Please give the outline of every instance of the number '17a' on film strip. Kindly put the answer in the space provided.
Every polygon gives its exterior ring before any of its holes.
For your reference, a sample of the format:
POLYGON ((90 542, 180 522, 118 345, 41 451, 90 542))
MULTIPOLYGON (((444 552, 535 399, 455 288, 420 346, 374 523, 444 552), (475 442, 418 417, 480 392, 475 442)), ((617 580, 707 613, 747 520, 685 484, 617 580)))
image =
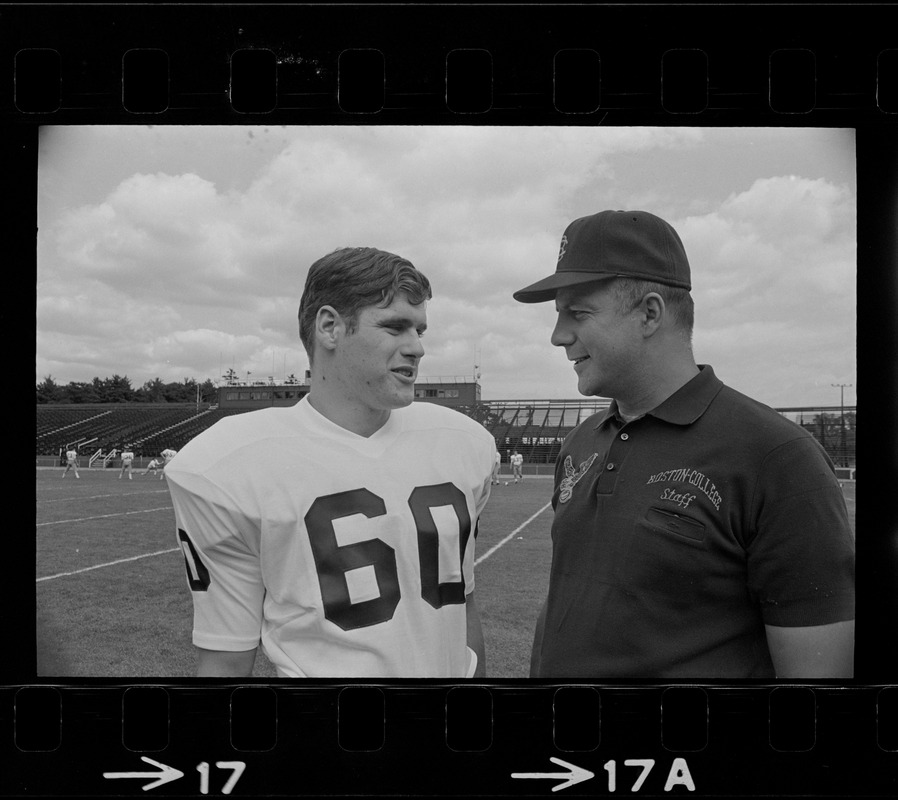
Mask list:
MULTIPOLYGON (((554 462, 532 458, 524 484, 502 477, 477 527, 454 494, 410 510, 436 531, 453 518, 476 543, 477 593, 486 643, 487 676, 475 679, 279 679, 273 669, 245 680, 193 678, 190 594, 208 589, 209 571, 189 532, 176 530, 164 481, 116 480, 118 462, 83 467, 76 481, 38 460, 37 538, 12 541, 15 566, 6 583, 16 642, 0 692, 0 796, 541 796, 890 797, 898 794, 898 627, 895 485, 895 300, 898 296, 898 43, 887 4, 536 6, 255 5, 247 6, 3 6, 0 11, 0 127, 8 190, 2 199, 13 257, 38 275, 38 342, 60 342, 48 368, 76 345, 66 316, 105 317, 108 343, 120 335, 138 370, 138 349, 179 347, 189 337, 159 327, 178 299, 139 303, 140 270, 176 284, 178 270, 139 255, 146 250, 195 272, 196 314, 220 277, 208 264, 227 262, 230 284, 249 296, 286 239, 273 208, 302 207, 303 237, 321 236, 332 216, 342 227, 333 247, 375 232, 420 253, 434 269, 435 299, 470 281, 469 306, 493 295, 489 275, 511 260, 518 266, 487 312, 494 323, 472 350, 475 372, 498 372, 540 373, 543 382, 518 397, 552 397, 571 376, 532 360, 551 350, 549 322, 525 356, 512 348, 528 326, 501 310, 513 290, 555 267, 561 222, 594 202, 668 202, 697 237, 723 222, 716 209, 727 205, 733 241, 752 240, 764 255, 773 247, 749 222, 762 214, 772 230, 823 191, 850 204, 857 270, 850 281, 810 272, 800 281, 768 284, 768 306, 790 297, 795 314, 757 313, 777 334, 750 342, 766 373, 796 340, 805 340, 804 355, 834 347, 825 329, 846 327, 835 306, 820 307, 821 325, 803 328, 797 310, 826 279, 857 293, 857 321, 840 336, 857 347, 856 380, 831 363, 811 380, 828 388, 864 385, 861 502, 856 504, 856 463, 839 464, 856 531, 857 603, 853 677, 833 680, 727 680, 719 677, 530 679, 530 649, 552 559, 550 525, 554 462), (786 136, 833 140, 853 142, 852 164, 840 178, 785 141, 786 136), (59 147, 102 131, 118 133, 63 173, 47 169, 59 147), (403 197, 423 188, 443 209, 425 220, 403 197), (504 227, 537 230, 536 243, 522 247, 494 233, 504 227), (152 224, 119 227, 147 207, 170 235, 156 240, 152 224), (291 191, 278 195, 300 149, 312 152, 291 191), (804 188, 778 207, 762 190, 789 182, 804 188), (71 277, 79 259, 90 279, 74 284, 49 266, 62 259, 71 277), (154 150, 177 133, 184 149, 167 163, 154 150), (255 170, 257 154, 282 138, 264 175, 255 170), (267 192, 281 199, 260 214, 249 200, 267 192), (200 259, 189 261, 198 231, 209 232, 200 259), (650 161, 648 135, 671 159, 650 161), (762 149, 772 172, 751 171, 762 149), (219 140, 237 132, 241 141, 219 151, 219 140), (194 224, 206 202, 213 209, 203 226, 194 224), (607 148, 618 160, 589 160, 607 148), (540 152, 516 166, 525 147, 540 152), (190 185, 189 203, 175 189, 190 185)), ((439 537, 423 540, 415 567, 434 602, 461 603, 460 584, 441 583, 439 537)), ((490 400, 483 417, 538 453, 563 426, 533 430, 534 408, 489 420, 490 400)), ((233 381, 233 404, 276 401, 249 373, 278 372, 281 342, 233 381)), ((344 610, 344 625, 381 623, 408 595, 398 580, 378 586, 377 618, 364 618, 353 601, 344 610)), ((763 295, 762 281, 777 277, 760 255, 735 283, 716 286, 717 297, 763 295)), ((814 236, 780 234, 796 264, 802 249, 820 253, 837 227, 820 218, 814 236)), ((844 431, 825 417, 840 410, 827 400, 818 423, 838 459, 844 431)), ((317 546, 350 556, 337 542, 327 507, 317 546)), ((232 337, 207 341, 205 360, 228 360, 232 337)), ((265 324, 295 328, 297 298, 285 287, 289 310, 265 324)), ((731 330, 713 343, 723 354, 751 349, 731 330)), ((427 358, 440 354, 441 327, 433 313, 427 358)), ((348 579, 321 601, 339 607, 351 592, 348 579)), ((372 537, 364 552, 385 555, 391 548, 372 537)), ((197 316, 189 331, 222 328, 197 316)))

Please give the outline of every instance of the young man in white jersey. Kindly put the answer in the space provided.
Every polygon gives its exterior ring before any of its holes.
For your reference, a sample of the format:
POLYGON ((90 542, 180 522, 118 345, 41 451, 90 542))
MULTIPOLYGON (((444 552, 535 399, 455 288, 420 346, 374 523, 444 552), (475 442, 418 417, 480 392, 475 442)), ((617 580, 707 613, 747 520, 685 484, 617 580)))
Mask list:
POLYGON ((161 470, 162 466, 161 462, 153 457, 147 465, 146 470, 142 474, 142 476, 145 476, 151 472, 155 475, 157 471, 161 470))
POLYGON ((193 642, 198 648, 198 676, 250 676, 259 644, 282 677, 449 678, 481 677, 485 674, 484 645, 474 593, 474 546, 479 517, 489 497, 495 450, 494 438, 478 423, 451 409, 413 401, 431 290, 427 278, 404 258, 371 248, 346 248, 319 259, 310 268, 299 309, 299 333, 310 360, 311 391, 293 407, 276 407, 225 418, 188 443, 166 470, 194 604, 193 642))

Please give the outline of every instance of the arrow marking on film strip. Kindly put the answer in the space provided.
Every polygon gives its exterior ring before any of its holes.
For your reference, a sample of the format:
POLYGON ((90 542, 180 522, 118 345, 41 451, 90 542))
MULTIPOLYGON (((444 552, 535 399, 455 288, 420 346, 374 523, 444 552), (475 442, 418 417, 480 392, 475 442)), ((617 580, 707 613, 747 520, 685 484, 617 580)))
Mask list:
POLYGON ((594 773, 554 757, 550 757, 550 761, 565 768, 567 772, 531 773, 512 773, 511 778, 528 779, 565 779, 563 783, 560 783, 552 787, 553 792, 563 789, 594 777, 594 773))
POLYGON ((147 763, 154 765, 160 769, 160 772, 107 772, 103 773, 103 777, 108 779, 137 778, 154 778, 157 779, 141 788, 146 791, 164 784, 179 779, 185 774, 179 770, 146 757, 141 756, 141 760, 147 763))

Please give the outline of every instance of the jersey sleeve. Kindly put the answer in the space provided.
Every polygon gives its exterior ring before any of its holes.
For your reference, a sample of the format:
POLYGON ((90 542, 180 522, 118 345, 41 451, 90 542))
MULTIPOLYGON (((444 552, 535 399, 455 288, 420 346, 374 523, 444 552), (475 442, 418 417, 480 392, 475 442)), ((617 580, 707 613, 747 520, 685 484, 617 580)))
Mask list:
POLYGON ((493 437, 489 435, 489 440, 485 442, 486 448, 486 455, 482 472, 482 482, 475 498, 476 502, 475 512, 478 519, 482 513, 489 499, 492 487, 492 468, 496 461, 497 451, 493 437))
POLYGON ((194 610, 193 644, 201 648, 226 651, 242 651, 252 649, 259 644, 262 626, 264 591, 262 580, 258 539, 247 533, 257 529, 254 523, 239 512, 231 499, 213 484, 202 477, 179 472, 169 476, 169 485, 175 513, 178 541, 183 554, 194 610))
POLYGON ((785 627, 814 626, 855 619, 855 546, 843 494, 830 462, 817 443, 809 437, 792 441, 777 448, 766 459, 753 505, 755 524, 754 536, 747 544, 749 589, 760 604, 765 624, 785 627))
POLYGON ((492 486, 492 471, 496 456, 496 450, 494 438, 489 435, 488 440, 484 439, 484 449, 485 455, 480 484, 474 495, 474 517, 472 521, 472 529, 465 555, 464 573, 466 577, 465 596, 469 595, 474 591, 475 585, 474 565, 476 545, 476 540, 479 530, 479 521, 490 497, 492 486))

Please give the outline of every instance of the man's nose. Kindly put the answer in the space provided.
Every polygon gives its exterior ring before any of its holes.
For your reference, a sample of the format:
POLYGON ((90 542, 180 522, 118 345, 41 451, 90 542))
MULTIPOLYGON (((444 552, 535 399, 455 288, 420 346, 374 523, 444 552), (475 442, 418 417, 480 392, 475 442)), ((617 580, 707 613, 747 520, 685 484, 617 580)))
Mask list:
POLYGON ((570 330, 564 325, 562 320, 559 316, 550 338, 551 343, 555 346, 566 346, 572 343, 574 338, 570 330))
POLYGON ((407 342, 403 348, 403 354, 419 358, 423 356, 425 351, 424 348, 422 338, 417 332, 412 332, 408 338, 407 342))

